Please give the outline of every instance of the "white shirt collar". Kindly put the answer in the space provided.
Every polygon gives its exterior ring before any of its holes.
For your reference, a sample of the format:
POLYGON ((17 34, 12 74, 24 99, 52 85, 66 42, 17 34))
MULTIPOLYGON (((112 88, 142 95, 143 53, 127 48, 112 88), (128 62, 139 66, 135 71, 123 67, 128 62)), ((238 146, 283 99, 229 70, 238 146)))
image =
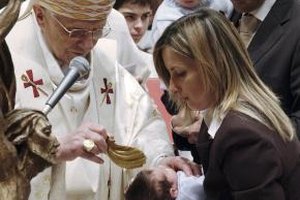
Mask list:
POLYGON ((257 9, 251 12, 250 13, 254 16, 261 21, 265 21, 264 20, 274 4, 275 4, 276 0, 265 0, 263 4, 257 9))
POLYGON ((208 116, 207 111, 208 110, 202 110, 204 111, 200 111, 203 116, 205 122, 208 128, 208 133, 211 137, 213 140, 215 136, 222 123, 224 118, 225 118, 226 114, 227 113, 223 113, 221 116, 217 117, 213 117, 211 120, 211 116, 208 116))

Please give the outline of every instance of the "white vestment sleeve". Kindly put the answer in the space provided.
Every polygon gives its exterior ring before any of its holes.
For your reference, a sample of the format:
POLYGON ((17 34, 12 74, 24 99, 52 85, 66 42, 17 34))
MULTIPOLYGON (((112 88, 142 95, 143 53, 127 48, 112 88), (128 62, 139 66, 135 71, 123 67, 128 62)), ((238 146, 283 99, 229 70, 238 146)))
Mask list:
POLYGON ((111 28, 111 32, 105 38, 116 40, 117 42, 117 50, 118 48, 117 57, 117 61, 135 77, 139 78, 144 83, 150 74, 150 68, 153 68, 153 64, 152 55, 139 50, 137 46, 134 42, 129 32, 127 24, 123 15, 117 11, 118 10, 113 9, 107 18, 107 22, 111 28))

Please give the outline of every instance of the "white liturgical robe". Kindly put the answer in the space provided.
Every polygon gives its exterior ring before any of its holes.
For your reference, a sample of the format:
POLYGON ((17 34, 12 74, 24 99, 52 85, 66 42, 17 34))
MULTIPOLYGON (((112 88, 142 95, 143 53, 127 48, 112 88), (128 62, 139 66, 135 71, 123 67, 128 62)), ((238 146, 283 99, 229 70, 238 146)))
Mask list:
MULTIPOLYGON (((116 43, 108 39, 100 39, 89 56, 91 70, 87 79, 75 83, 48 115, 50 121, 52 125, 52 131, 58 138, 73 131, 83 122, 92 122, 101 124, 113 135, 117 143, 139 148, 144 152, 147 158, 145 167, 150 166, 155 166, 161 157, 174 154, 165 125, 160 115, 155 108, 148 95, 133 77, 122 67, 116 63, 116 43)), ((122 200, 124 189, 137 170, 124 170, 112 163, 106 155, 99 155, 106 161, 101 165, 79 158, 73 161, 59 164, 47 169, 31 180, 31 189, 30 200, 59 200, 70 199, 74 200, 79 199, 122 200)), ((6 39, 10 49, 15 68, 17 86, 16 101, 16 107, 43 110, 46 101, 60 82, 64 76, 57 62, 49 50, 33 15, 32 14, 17 23, 6 39), (33 87, 27 80, 33 81, 38 87, 33 87)))

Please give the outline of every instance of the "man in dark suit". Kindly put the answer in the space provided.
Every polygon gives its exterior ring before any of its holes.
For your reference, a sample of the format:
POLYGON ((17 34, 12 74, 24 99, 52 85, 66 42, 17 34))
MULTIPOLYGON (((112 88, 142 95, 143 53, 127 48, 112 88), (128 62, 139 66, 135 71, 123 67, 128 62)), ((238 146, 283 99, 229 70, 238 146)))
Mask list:
POLYGON ((292 120, 294 122, 298 137, 300 138, 300 0, 231 0, 237 12, 233 14, 231 20, 239 27, 239 16, 249 13, 253 15, 260 20, 260 25, 253 34, 247 48, 257 72, 262 80, 278 95, 281 101, 282 107, 292 120))

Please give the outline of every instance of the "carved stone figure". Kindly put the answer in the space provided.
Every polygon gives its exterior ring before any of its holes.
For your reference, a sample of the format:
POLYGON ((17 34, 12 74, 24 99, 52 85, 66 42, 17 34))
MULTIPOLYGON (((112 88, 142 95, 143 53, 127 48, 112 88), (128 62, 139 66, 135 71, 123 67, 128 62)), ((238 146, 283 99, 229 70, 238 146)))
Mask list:
POLYGON ((21 2, 20 0, 0 0, 0 8, 6 5, 5 9, 1 11, 0 18, 0 200, 27 200, 30 192, 30 180, 38 173, 54 162, 54 158, 58 143, 56 139, 50 135, 51 127, 47 119, 43 113, 37 111, 27 110, 13 110, 14 105, 15 87, 15 81, 13 65, 9 51, 4 39, 18 18, 21 2))

